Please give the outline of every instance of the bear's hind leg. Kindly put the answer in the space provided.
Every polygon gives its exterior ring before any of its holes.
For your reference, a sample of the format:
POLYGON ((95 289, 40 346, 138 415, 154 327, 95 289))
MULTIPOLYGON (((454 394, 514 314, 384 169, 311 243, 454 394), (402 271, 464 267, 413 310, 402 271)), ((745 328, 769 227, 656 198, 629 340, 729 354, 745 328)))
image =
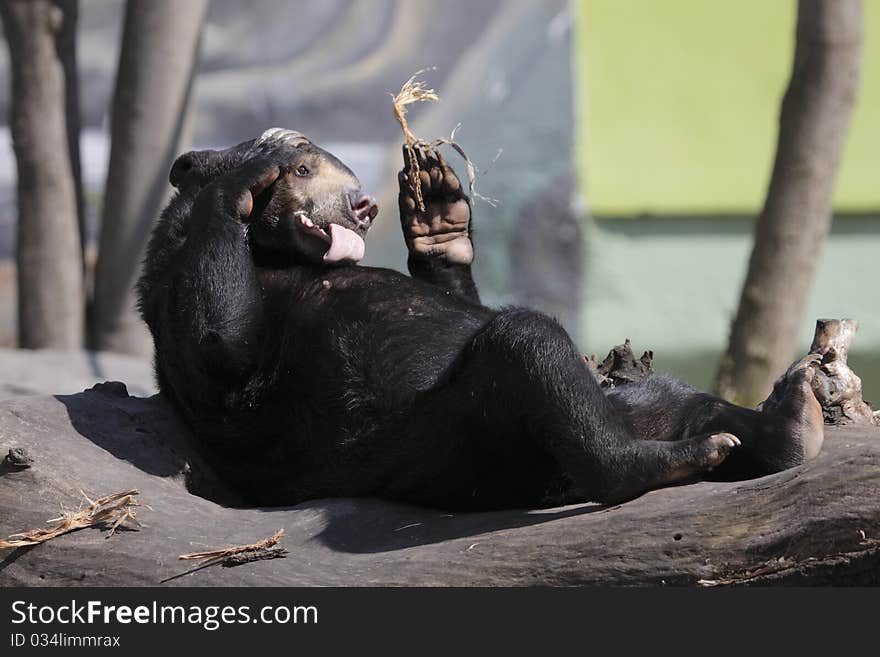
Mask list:
POLYGON ((608 392, 608 399, 638 438, 654 440, 676 441, 707 433, 730 432, 741 441, 742 447, 711 474, 713 478, 735 479, 760 476, 798 465, 816 456, 821 448, 824 434, 821 407, 812 392, 810 384, 814 359, 806 358, 794 364, 777 385, 772 404, 766 404, 761 411, 740 407, 708 393, 701 392, 670 378, 654 375, 640 382, 625 385, 608 392))
MULTIPOLYGON (((558 323, 539 313, 521 309, 504 309, 474 337, 449 374, 445 383, 421 397, 412 412, 406 434, 422 436, 422 443, 446 445, 457 440, 463 447, 458 451, 451 449, 447 452, 460 459, 462 472, 472 467, 474 450, 480 454, 484 469, 522 460, 522 466, 538 452, 547 455, 555 464, 557 474, 568 483, 554 501, 570 502, 581 501, 618 502, 633 498, 653 488, 689 479, 718 466, 739 443, 734 437, 719 431, 676 442, 638 440, 596 383, 571 340, 558 323), (498 460, 485 456, 498 453, 498 460)), ((539 481, 518 482, 512 477, 507 480, 508 496, 522 502, 521 490, 540 490, 539 481)), ((428 486, 439 477, 420 476, 409 480, 408 487, 428 486)), ((477 472, 460 484, 467 494, 483 479, 477 472)), ((512 467, 511 472, 529 471, 527 467, 512 467)), ((530 499, 531 504, 547 503, 547 499, 530 499)), ((446 465, 446 471, 456 472, 455 465, 446 465)), ((497 471, 490 474, 498 482, 497 471)))

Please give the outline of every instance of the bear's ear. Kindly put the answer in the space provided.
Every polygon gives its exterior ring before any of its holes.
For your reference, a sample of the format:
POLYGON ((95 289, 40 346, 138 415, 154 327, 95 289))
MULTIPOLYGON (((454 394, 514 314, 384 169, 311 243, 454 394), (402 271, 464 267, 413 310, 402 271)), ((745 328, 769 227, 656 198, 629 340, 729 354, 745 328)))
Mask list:
POLYGON ((178 157, 173 164, 169 174, 169 181, 172 186, 179 189, 182 182, 192 170, 195 167, 197 159, 193 151, 182 154, 178 157))

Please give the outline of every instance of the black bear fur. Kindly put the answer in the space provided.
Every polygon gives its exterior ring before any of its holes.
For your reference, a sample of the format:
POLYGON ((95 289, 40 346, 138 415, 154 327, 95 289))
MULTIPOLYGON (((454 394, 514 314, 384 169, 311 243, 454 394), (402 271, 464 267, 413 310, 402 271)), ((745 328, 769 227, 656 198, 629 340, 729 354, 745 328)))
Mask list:
MULTIPOLYGON (((471 510, 544 505, 583 501, 620 502, 655 487, 707 476, 748 478, 797 465, 809 456, 801 444, 809 402, 794 385, 789 412, 770 414, 741 408, 661 375, 603 392, 567 333, 552 318, 525 308, 490 309, 480 304, 468 262, 450 262, 411 250, 409 277, 393 270, 347 264, 331 266, 302 251, 289 234, 290 208, 317 214, 317 223, 340 222, 355 230, 338 197, 359 193, 359 182, 336 158, 306 140, 283 133, 221 151, 192 152, 179 158, 169 176, 178 193, 162 214, 150 241, 138 289, 141 312, 154 337, 157 383, 194 432, 215 470, 251 505, 289 505, 317 497, 374 496, 449 509, 471 510), (311 175, 323 198, 308 198, 300 187, 311 175)), ((467 198, 461 192, 438 203, 467 198)))

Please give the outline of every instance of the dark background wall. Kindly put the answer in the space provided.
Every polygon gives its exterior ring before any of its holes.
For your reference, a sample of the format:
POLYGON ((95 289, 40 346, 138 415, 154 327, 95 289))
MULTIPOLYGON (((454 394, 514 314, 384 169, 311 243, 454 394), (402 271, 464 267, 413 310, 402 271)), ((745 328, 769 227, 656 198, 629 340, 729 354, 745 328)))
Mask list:
MULTIPOLYGON (((402 135, 392 115, 390 97, 416 69, 437 67, 424 75, 442 97, 441 104, 412 108, 412 129, 423 138, 447 136, 461 122, 457 138, 480 169, 488 166, 501 148, 504 153, 477 183, 482 194, 501 200, 497 208, 475 202, 477 260, 476 275, 485 299, 492 304, 528 302, 558 316, 574 334, 580 333, 580 305, 583 270, 581 221, 573 207, 572 13, 565 0, 453 0, 440 3, 423 0, 260 0, 244 4, 237 0, 212 0, 204 33, 187 140, 194 147, 222 147, 260 134, 266 127, 279 126, 300 130, 347 162, 380 199, 381 214, 368 240, 367 263, 402 268, 406 262, 396 214, 396 171, 400 167, 402 135)), ((78 38, 83 127, 81 150, 89 204, 90 236, 95 237, 108 156, 108 110, 112 96, 124 4, 118 0, 82 0, 78 38)), ((12 269, 15 171, 7 126, 0 124, 0 345, 14 343, 12 269)), ((9 89, 8 54, 0 48, 0 88, 9 89)), ((0 122, 8 115, 8 94, 0 94, 0 122)))

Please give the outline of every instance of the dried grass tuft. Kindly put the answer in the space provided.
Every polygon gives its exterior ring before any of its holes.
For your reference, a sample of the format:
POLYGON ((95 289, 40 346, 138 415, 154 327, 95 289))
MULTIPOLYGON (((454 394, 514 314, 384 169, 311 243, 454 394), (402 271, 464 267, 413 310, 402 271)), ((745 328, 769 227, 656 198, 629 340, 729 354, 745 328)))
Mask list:
MULTIPOLYGON (((479 194, 475 191, 476 168, 464 150, 455 140, 455 134, 460 126, 456 126, 449 138, 438 138, 429 142, 417 137, 410 129, 406 118, 407 106, 419 102, 435 102, 441 99, 433 89, 427 88, 425 82, 418 79, 421 74, 435 68, 431 67, 418 71, 406 81, 397 95, 391 94, 394 115, 403 130, 407 155, 406 169, 409 186, 420 212, 425 211, 419 178, 420 166, 415 149, 422 149, 429 152, 434 151, 442 145, 450 146, 463 158, 466 164, 469 183, 469 192, 472 197, 481 199, 493 207, 497 206, 497 201, 479 194)), ((501 155, 500 149, 493 162, 501 155)))
POLYGON ((284 532, 282 527, 270 537, 252 544, 229 547, 213 550, 179 555, 178 560, 198 560, 198 565, 202 567, 232 559, 247 552, 254 559, 265 558, 264 555, 283 538, 284 532))
POLYGON ((426 89, 424 81, 418 80, 418 76, 430 70, 436 70, 433 66, 418 71, 405 82, 397 95, 393 95, 393 109, 395 117, 401 125, 408 146, 413 146, 422 141, 410 131, 406 118, 407 106, 417 102, 433 102, 440 101, 439 97, 433 89, 426 89))
POLYGON ((111 537, 122 522, 128 521, 139 527, 141 526, 136 517, 136 508, 144 505, 134 498, 140 494, 135 488, 127 491, 106 496, 92 500, 82 491, 83 498, 89 505, 76 511, 65 512, 59 517, 46 522, 58 522, 57 526, 50 528, 39 528, 11 535, 8 540, 0 540, 0 548, 12 548, 25 547, 40 544, 67 533, 88 527, 101 526, 112 522, 107 538, 111 537))

